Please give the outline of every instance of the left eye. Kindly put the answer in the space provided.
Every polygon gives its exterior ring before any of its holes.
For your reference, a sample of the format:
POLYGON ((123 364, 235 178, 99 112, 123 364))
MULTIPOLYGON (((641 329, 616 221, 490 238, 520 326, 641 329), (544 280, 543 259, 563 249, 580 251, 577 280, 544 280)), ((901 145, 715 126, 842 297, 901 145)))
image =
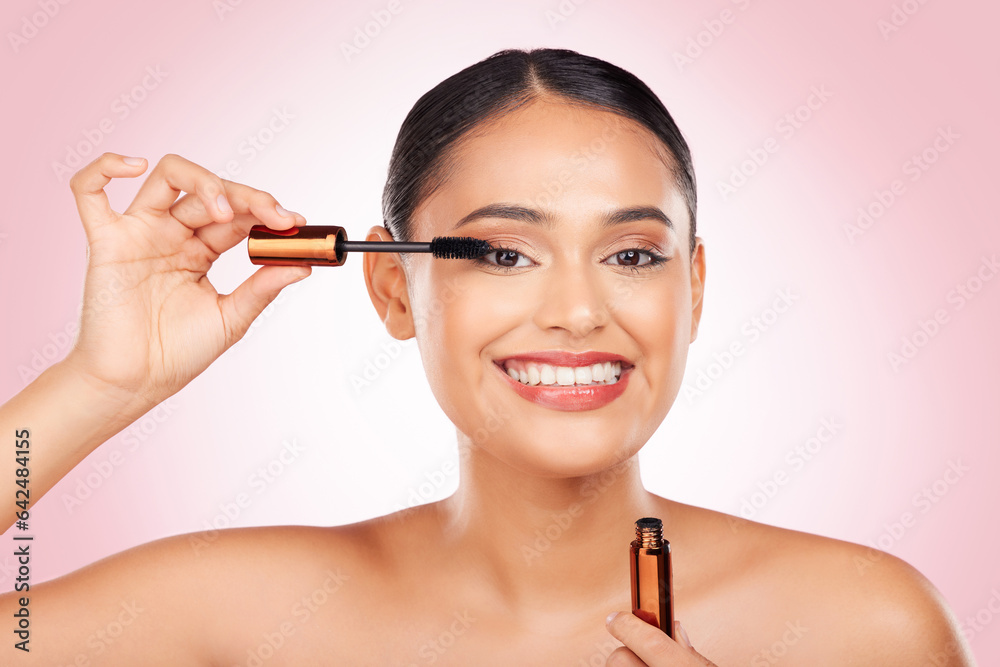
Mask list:
POLYGON ((617 253, 608 259, 617 259, 617 262, 610 263, 625 266, 640 266, 654 262, 654 257, 650 252, 638 249, 629 249, 617 253), (644 254, 648 259, 644 262, 639 259, 644 254))

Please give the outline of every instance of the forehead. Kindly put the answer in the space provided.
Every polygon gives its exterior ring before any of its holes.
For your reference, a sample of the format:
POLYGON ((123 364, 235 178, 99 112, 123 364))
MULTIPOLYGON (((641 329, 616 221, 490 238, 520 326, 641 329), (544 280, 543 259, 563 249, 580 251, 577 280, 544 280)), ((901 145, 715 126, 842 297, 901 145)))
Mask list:
POLYGON ((538 100, 473 129, 452 147, 441 185, 421 203, 414 215, 415 227, 440 236, 473 209, 495 202, 514 203, 548 212, 554 219, 585 221, 597 218, 603 211, 630 205, 657 205, 675 222, 678 238, 686 238, 688 226, 685 203, 670 166, 674 162, 662 142, 643 125, 613 112, 575 106, 560 101, 538 100))

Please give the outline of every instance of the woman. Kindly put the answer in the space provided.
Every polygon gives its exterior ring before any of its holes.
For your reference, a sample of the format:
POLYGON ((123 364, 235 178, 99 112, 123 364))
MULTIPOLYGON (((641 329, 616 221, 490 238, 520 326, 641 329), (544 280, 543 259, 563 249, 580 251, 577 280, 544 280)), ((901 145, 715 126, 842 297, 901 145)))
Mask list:
MULTIPOLYGON (((705 248, 696 234, 695 179, 688 147, 665 107, 639 79, 612 65, 568 50, 500 51, 446 80, 421 98, 404 121, 392 157, 383 201, 386 226, 372 227, 368 240, 426 240, 445 235, 475 236, 501 249, 476 261, 377 253, 364 254, 365 282, 378 315, 395 339, 416 338, 432 391, 457 431, 461 468, 460 489, 445 500, 353 525, 261 527, 169 537, 118 554, 33 589, 31 654, 9 649, 3 659, 63 664, 610 665, 973 664, 954 617, 935 588, 916 569, 888 554, 829 538, 773 527, 657 497, 642 488, 636 455, 661 423, 678 394, 689 344, 697 337, 706 271, 705 248), (660 517, 673 552, 676 641, 630 613, 630 593, 623 552, 632 538, 636 518, 660 517)), ((101 443, 188 383, 240 337, 282 288, 310 273, 301 267, 262 267, 230 295, 218 295, 205 276, 214 259, 243 240, 254 223, 283 230, 306 222, 261 191, 224 180, 176 155, 159 161, 124 214, 113 212, 102 190, 112 178, 140 176, 147 163, 107 153, 77 173, 71 183, 91 247, 81 331, 73 351, 0 409, 3 432, 31 429, 33 501, 101 443), (114 285, 115 300, 93 298, 114 285)), ((3 615, 9 620, 19 607, 15 592, 2 597, 3 615)), ((0 471, 0 485, 16 477, 10 468, 0 471)))

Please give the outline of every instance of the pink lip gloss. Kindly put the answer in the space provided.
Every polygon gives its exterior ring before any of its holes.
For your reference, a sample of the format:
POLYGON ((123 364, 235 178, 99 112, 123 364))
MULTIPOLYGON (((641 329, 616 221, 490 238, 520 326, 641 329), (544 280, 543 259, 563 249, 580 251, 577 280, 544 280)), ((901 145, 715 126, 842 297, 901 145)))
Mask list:
POLYGON ((588 386, 526 385, 510 377, 499 364, 494 364, 500 374, 521 397, 547 408, 565 411, 581 411, 597 409, 610 403, 623 394, 627 386, 632 368, 623 371, 618 381, 612 384, 597 384, 588 386))
POLYGON ((669 542, 662 537, 662 520, 648 517, 636 520, 636 539, 630 543, 631 590, 633 614, 658 627, 673 639, 673 607, 671 562, 669 542))

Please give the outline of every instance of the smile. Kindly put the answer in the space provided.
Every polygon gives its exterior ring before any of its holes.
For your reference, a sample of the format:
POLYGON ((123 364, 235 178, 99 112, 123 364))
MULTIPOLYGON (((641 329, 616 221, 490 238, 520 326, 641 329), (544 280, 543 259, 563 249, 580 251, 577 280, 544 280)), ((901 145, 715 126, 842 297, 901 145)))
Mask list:
POLYGON ((592 365, 574 366, 554 366, 549 364, 513 359, 505 362, 503 366, 509 376, 523 384, 534 386, 539 384, 547 386, 584 386, 610 384, 616 383, 621 374, 622 365, 620 361, 597 363, 592 365))
POLYGON ((493 364, 509 386, 522 398, 547 408, 565 411, 577 411, 597 409, 611 402, 625 391, 633 366, 628 360, 619 355, 591 352, 577 355, 563 352, 541 352, 495 361, 493 364))

